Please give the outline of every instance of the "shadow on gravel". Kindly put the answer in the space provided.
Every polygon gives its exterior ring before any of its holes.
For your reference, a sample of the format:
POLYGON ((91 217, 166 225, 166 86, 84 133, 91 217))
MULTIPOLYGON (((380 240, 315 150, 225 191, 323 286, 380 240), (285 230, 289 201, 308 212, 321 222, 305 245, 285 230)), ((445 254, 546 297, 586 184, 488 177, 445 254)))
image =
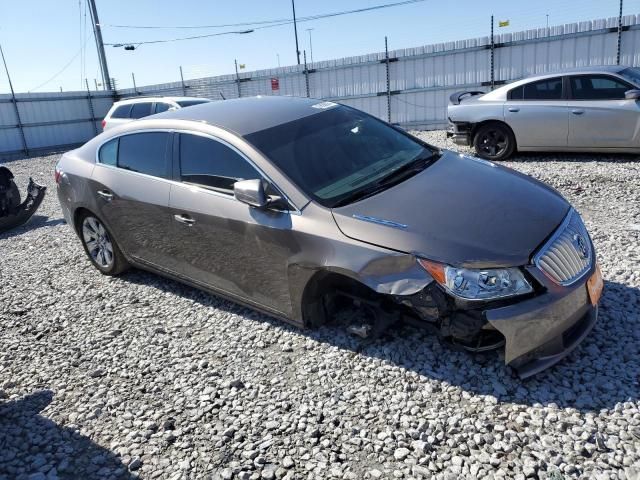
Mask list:
POLYGON ((611 163, 636 163, 640 162, 640 155, 636 154, 627 154, 621 153, 617 154, 611 153, 579 153, 557 152, 520 152, 506 160, 509 162, 547 162, 552 161, 556 162, 579 163, 592 163, 596 162, 611 163))
POLYGON ((60 225, 66 223, 63 218, 53 218, 41 215, 34 214, 32 218, 27 223, 10 230, 6 232, 0 233, 0 240, 14 237, 25 233, 29 231, 44 227, 48 227, 60 225))
POLYGON ((504 365, 502 354, 497 351, 479 354, 457 351, 443 344, 433 335, 414 327, 402 325, 390 330, 380 339, 368 343, 345 333, 344 328, 334 325, 325 326, 315 330, 303 330, 205 292, 153 274, 135 270, 119 278, 133 283, 144 284, 187 298, 204 306, 220 309, 268 323, 278 328, 294 331, 320 342, 329 344, 354 353, 384 361, 418 374, 411 389, 418 390, 424 386, 420 377, 435 379, 473 394, 495 396, 499 401, 525 405, 555 405, 561 408, 574 408, 583 412, 614 408, 618 403, 640 399, 640 289, 614 282, 606 281, 597 324, 581 345, 559 363, 534 377, 524 380, 519 379, 512 370, 504 365))
POLYGON ((139 478, 128 472, 127 468, 116 455, 69 428, 60 426, 39 414, 53 400, 53 391, 43 390, 18 399, 9 401, 0 401, 0 479, 12 479, 99 478, 112 478, 133 480, 139 478))

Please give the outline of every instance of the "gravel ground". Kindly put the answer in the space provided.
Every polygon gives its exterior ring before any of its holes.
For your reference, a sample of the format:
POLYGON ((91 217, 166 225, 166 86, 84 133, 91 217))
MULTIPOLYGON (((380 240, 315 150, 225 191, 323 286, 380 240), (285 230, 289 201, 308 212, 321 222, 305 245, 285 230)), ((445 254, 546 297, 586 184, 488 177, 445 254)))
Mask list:
MULTIPOLYGON (((48 195, 32 223, 0 236, 0 479, 121 478, 359 479, 364 478, 539 478, 640 479, 640 327, 640 157, 553 155, 525 155, 505 164, 552 184, 580 210, 592 234, 606 282, 599 323, 584 343, 559 365, 525 382, 514 378, 495 353, 475 356, 449 350, 425 333, 406 326, 369 345, 333 326, 305 332, 218 298, 148 273, 132 271, 119 278, 102 277, 87 261, 77 238, 63 220, 54 190, 53 169, 57 155, 9 163, 23 192, 29 175, 50 186, 48 195)), ((433 143, 447 147, 443 131, 419 134, 433 143)))

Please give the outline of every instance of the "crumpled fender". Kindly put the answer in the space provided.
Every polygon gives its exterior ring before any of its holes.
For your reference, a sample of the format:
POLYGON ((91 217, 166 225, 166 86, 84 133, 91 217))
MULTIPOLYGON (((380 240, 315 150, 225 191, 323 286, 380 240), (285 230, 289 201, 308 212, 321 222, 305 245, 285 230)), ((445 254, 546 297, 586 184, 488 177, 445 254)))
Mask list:
MULTIPOLYGON (((46 187, 38 184, 30 177, 27 189, 27 195, 24 201, 17 205, 10 205, 0 213, 0 234, 25 223, 29 220, 39 207, 43 200, 46 192, 46 187)), ((6 167, 2 167, 5 179, 13 185, 13 176, 6 167)))

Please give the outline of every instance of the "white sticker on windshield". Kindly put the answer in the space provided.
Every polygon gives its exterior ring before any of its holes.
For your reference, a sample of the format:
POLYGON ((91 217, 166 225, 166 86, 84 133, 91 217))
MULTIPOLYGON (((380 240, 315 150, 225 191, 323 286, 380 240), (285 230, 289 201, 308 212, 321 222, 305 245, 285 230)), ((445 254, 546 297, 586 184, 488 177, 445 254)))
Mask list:
POLYGON ((321 109, 326 109, 334 107, 338 105, 338 104, 333 102, 327 101, 323 102, 321 102, 313 105, 310 107, 314 108, 321 109))

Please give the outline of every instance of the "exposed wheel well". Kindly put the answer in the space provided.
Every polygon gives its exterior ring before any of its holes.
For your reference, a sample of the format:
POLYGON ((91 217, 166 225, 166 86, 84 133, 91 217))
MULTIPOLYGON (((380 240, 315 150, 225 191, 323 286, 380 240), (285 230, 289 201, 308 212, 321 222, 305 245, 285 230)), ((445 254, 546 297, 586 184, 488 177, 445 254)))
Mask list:
POLYGON ((376 292, 364 284, 348 276, 339 273, 327 271, 322 271, 315 274, 307 284, 302 297, 302 315, 305 326, 312 327, 318 326, 326 323, 330 320, 327 316, 329 307, 327 303, 333 298, 340 296, 346 296, 361 300, 365 302, 384 302, 388 300, 385 295, 376 292))
POLYGON ((507 128, 511 133, 514 139, 515 143, 515 148, 517 148, 517 140, 512 128, 508 124, 503 121, 499 120, 487 120, 480 122, 473 125, 470 134, 470 142, 473 146, 475 136, 478 130, 482 127, 486 125, 493 124, 499 124, 499 125, 507 128))

